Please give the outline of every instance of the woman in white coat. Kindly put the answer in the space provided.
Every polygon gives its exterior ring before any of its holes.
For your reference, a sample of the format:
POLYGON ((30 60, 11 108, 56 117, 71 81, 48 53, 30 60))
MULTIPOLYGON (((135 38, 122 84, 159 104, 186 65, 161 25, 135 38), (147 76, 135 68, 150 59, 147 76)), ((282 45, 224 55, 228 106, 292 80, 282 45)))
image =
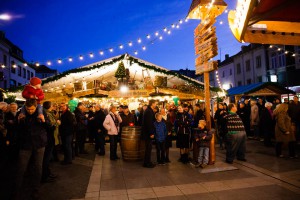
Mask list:
POLYGON ((120 124, 122 121, 121 117, 120 116, 117 111, 116 107, 112 105, 109 109, 109 113, 106 117, 103 123, 104 128, 108 131, 108 133, 110 140, 110 160, 116 160, 120 158, 117 155, 117 147, 118 135, 120 128, 120 124))

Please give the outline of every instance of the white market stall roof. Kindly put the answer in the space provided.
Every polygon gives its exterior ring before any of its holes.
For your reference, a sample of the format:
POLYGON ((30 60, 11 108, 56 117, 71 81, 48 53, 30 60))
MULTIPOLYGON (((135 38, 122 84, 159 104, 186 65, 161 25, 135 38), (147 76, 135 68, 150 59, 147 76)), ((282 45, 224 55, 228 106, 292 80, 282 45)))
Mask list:
POLYGON ((117 56, 78 68, 66 71, 58 75, 54 76, 48 78, 43 80, 43 89, 48 90, 58 88, 67 87, 77 82, 85 81, 90 82, 96 80, 100 80, 103 82, 116 82, 115 73, 118 67, 120 62, 123 62, 125 67, 129 69, 130 73, 130 78, 132 78, 138 83, 144 81, 144 77, 150 77, 153 82, 156 76, 162 76, 167 77, 167 87, 172 87, 175 85, 192 85, 197 87, 203 89, 203 83, 196 80, 180 74, 171 71, 167 69, 127 54, 117 56))

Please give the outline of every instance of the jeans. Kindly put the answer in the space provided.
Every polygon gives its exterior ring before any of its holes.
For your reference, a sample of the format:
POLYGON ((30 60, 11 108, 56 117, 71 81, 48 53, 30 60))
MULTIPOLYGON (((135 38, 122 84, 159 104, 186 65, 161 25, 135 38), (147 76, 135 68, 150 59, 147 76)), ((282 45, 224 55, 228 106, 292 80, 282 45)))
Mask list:
POLYGON ((160 163, 166 162, 165 161, 165 141, 162 142, 156 141, 157 158, 157 162, 160 163))
POLYGON ((62 142, 64 153, 64 162, 72 162, 72 149, 73 135, 68 135, 60 137, 62 138, 62 142))
POLYGON ((110 159, 113 160, 117 159, 118 155, 117 157, 117 149, 118 135, 109 135, 110 141, 110 159))
POLYGON ((105 151, 105 137, 103 132, 99 132, 101 133, 96 133, 95 138, 95 150, 98 150, 96 151, 100 150, 99 153, 103 153, 104 155, 105 151))
POLYGON ((145 142, 145 152, 144 161, 144 165, 150 165, 152 164, 151 159, 152 144, 152 140, 150 139, 146 139, 145 142))
POLYGON ((199 150, 199 155, 198 160, 199 164, 208 164, 209 158, 209 147, 200 147, 199 150))
MULTIPOLYGON (((288 142, 289 154, 290 157, 292 157, 296 156, 296 150, 295 152, 296 146, 296 142, 294 141, 290 141, 292 142, 288 142)), ((275 148, 276 152, 276 156, 278 156, 282 155, 282 150, 283 142, 277 142, 275 148)))
POLYGON ((16 177, 16 181, 14 190, 13 195, 14 195, 12 199, 22 199, 21 194, 22 185, 25 172, 26 172, 27 168, 31 168, 33 169, 29 171, 32 173, 30 177, 32 184, 33 194, 34 192, 38 193, 40 185, 41 178, 42 172, 43 159, 44 155, 45 147, 34 150, 20 150, 19 155, 18 163, 18 167, 16 177))
POLYGON ((232 162, 234 159, 236 155, 237 159, 245 159, 246 145, 246 135, 245 131, 240 131, 235 134, 227 134, 226 139, 226 161, 232 162))
POLYGON ((52 144, 47 144, 45 148, 44 156, 43 160, 42 175, 42 179, 45 180, 48 178, 51 173, 50 169, 49 167, 52 154, 54 148, 54 144, 50 143, 52 144))
POLYGON ((85 144, 87 134, 87 130, 85 129, 81 130, 78 130, 76 133, 76 139, 75 148, 77 153, 79 149, 79 153, 81 153, 85 152, 84 146, 85 144))
POLYGON ((254 138, 259 138, 260 136, 259 126, 257 125, 253 125, 253 134, 254 138))

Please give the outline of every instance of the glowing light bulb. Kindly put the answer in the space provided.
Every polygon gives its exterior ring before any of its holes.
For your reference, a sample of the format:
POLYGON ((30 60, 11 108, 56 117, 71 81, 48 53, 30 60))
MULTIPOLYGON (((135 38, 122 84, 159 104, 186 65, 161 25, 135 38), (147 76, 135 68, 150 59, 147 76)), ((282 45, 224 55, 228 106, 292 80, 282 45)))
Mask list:
POLYGON ((143 42, 142 41, 139 37, 138 42, 139 43, 143 42))
POLYGON ((171 33, 170 29, 168 32, 169 36, 171 33))
POLYGON ((68 59, 69 62, 72 62, 73 60, 72 56, 71 58, 70 56, 68 59))
POLYGON ((281 48, 278 48, 278 51, 281 51, 281 48))
POLYGON ((272 48, 274 46, 270 45, 269 48, 272 48))
POLYGON ((228 10, 226 8, 225 13, 228 13, 228 10))
POLYGON ((223 21, 220 21, 221 26, 223 23, 223 21))
POLYGON ((181 20, 179 20, 179 23, 182 24, 184 22, 181 20))
POLYGON ((62 63, 62 60, 60 59, 59 58, 57 62, 60 64, 62 63))
POLYGON ((119 47, 120 49, 124 49, 122 48, 125 46, 121 45, 119 47))
POLYGON ((11 16, 8 14, 5 13, 0 15, 0 20, 7 20, 5 21, 11 20, 12 16, 11 16))
POLYGON ((109 51, 112 52, 113 52, 113 48, 110 48, 109 51))
POLYGON ((295 53, 291 56, 295 57, 297 55, 295 53))
POLYGON ((105 53, 102 51, 99 52, 101 56, 102 55, 105 53))
POLYGON ((164 38, 161 36, 158 38, 161 40, 164 38))
POLYGON ((175 24, 172 24, 171 27, 174 28, 175 28, 175 24))
POLYGON ((185 22, 188 22, 188 19, 185 19, 185 22))
POLYGON ((47 65, 49 65, 50 67, 51 63, 50 60, 49 62, 48 60, 47 65))
POLYGON ((39 66, 40 66, 40 64, 38 62, 34 65, 39 66))
POLYGON ((178 25, 176 25, 177 30, 179 28, 181 27, 178 25))
POLYGON ((285 54, 288 54, 288 51, 285 51, 285 54))
POLYGON ((146 50, 146 47, 144 46, 141 48, 144 50, 146 50))
POLYGON ((29 65, 26 63, 24 63, 24 66, 27 67, 29 65))
POLYGON ((5 68, 5 65, 3 64, 0 66, 3 68, 5 68))
POLYGON ((162 29, 165 31, 163 32, 167 32, 167 28, 162 29))
POLYGON ((129 42, 128 45, 131 46, 134 44, 131 42, 129 42))
POLYGON ((136 55, 139 53, 136 51, 133 53, 136 55))
POLYGON ((151 37, 148 33, 147 38, 148 39, 152 38, 151 37))
POLYGON ((92 58, 94 57, 94 54, 92 53, 89 54, 91 59, 92 58))
POLYGON ((80 60, 83 60, 83 56, 81 54, 79 57, 80 60))

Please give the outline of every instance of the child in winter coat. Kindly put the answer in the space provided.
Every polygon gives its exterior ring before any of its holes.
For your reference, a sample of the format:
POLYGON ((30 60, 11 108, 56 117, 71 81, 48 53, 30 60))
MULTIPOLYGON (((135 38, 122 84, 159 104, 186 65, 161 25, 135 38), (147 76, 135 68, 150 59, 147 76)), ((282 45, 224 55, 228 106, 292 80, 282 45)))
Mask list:
MULTIPOLYGON (((43 122, 44 120, 43 109, 41 105, 41 102, 44 98, 44 94, 42 89, 41 88, 42 80, 36 77, 33 77, 30 79, 30 83, 25 86, 21 96, 27 100, 30 99, 36 99, 38 104, 37 106, 38 114, 38 118, 40 118, 43 122)), ((23 106, 21 110, 21 112, 25 117, 25 106, 23 106)))
POLYGON ((215 130, 208 131, 206 128, 206 121, 204 120, 200 120, 198 125, 199 129, 196 131, 195 135, 195 139, 199 146, 200 147, 198 160, 199 164, 195 166, 203 168, 207 165, 208 165, 209 154, 209 150, 210 142, 212 138, 212 132, 215 130))
POLYGON ((167 130, 165 122, 162 121, 162 116, 160 113, 156 113, 155 117, 156 119, 155 123, 154 121, 155 132, 155 136, 157 153, 157 161, 159 165, 165 165, 165 145, 167 134, 167 130))

